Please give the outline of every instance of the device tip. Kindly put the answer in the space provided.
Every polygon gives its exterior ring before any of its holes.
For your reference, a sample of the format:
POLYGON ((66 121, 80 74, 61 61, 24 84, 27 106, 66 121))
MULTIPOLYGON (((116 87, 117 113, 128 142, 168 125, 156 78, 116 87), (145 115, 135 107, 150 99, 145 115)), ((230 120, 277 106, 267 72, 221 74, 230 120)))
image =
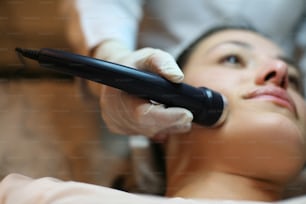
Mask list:
POLYGON ((221 95, 223 102, 223 108, 222 113, 218 120, 213 126, 213 127, 217 127, 224 123, 224 122, 226 119, 228 115, 229 111, 228 105, 228 101, 226 97, 225 96, 221 94, 221 95))
POLYGON ((18 47, 17 48, 16 46, 15 51, 21 53, 23 52, 23 49, 18 47))
POLYGON ((39 51, 35 50, 27 49, 25 49, 17 47, 16 46, 15 51, 19 53, 25 57, 31 58, 32 59, 37 60, 39 56, 39 51))

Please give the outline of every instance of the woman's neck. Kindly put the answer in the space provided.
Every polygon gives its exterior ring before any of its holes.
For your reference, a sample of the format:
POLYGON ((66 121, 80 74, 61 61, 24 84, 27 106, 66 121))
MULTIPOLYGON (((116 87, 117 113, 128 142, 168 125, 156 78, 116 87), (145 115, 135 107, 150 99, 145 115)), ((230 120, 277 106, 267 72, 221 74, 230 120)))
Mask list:
POLYGON ((200 173, 194 173, 186 175, 172 176, 168 181, 168 186, 166 195, 170 197, 178 197, 206 199, 246 200, 267 201, 273 201, 281 199, 281 195, 283 191, 282 187, 271 182, 229 173, 223 172, 202 172, 200 173))

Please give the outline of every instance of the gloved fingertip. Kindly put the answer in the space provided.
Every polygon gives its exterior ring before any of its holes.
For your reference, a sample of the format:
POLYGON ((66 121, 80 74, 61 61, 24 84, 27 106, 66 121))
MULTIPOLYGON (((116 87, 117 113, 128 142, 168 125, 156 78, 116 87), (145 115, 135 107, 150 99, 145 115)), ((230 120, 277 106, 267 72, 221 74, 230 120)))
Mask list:
POLYGON ((184 123, 191 123, 193 119, 193 116, 191 112, 187 110, 184 112, 183 118, 182 116, 182 121, 184 121, 184 123))
POLYGON ((153 141, 158 141, 165 142, 169 135, 181 134, 189 132, 191 130, 192 124, 191 122, 186 122, 188 123, 178 123, 174 124, 170 127, 169 127, 161 132, 155 135, 153 139, 155 140, 153 141))
POLYGON ((192 122, 191 121, 187 121, 178 125, 177 126, 177 130, 182 133, 182 132, 186 132, 190 130, 192 126, 192 122))
MULTIPOLYGON (((189 110, 182 108, 172 107, 168 107, 170 108, 166 108, 167 113, 168 114, 164 116, 167 116, 169 124, 176 124, 191 123, 193 119, 193 115, 189 110)), ((162 108, 161 110, 163 111, 162 108)))
POLYGON ((181 83, 183 81, 184 77, 184 75, 173 75, 169 77, 169 80, 176 83, 181 83))
POLYGON ((183 73, 179 68, 179 67, 176 66, 174 67, 161 68, 161 69, 163 73, 167 79, 173 82, 178 83, 182 82, 184 78, 184 74, 183 73))

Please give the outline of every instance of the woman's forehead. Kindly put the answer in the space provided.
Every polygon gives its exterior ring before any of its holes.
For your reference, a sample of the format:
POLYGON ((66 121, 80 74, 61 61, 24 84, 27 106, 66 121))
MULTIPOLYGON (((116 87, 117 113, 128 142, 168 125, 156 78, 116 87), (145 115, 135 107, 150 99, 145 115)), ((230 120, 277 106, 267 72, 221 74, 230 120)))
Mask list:
POLYGON ((244 47, 248 47, 258 51, 266 53, 270 55, 271 54, 282 54, 283 52, 280 47, 279 47, 275 44, 269 39, 253 31, 247 30, 223 30, 218 32, 217 32, 201 41, 198 46, 201 50, 202 51, 208 51, 213 48, 223 44, 230 43, 238 45, 244 47))

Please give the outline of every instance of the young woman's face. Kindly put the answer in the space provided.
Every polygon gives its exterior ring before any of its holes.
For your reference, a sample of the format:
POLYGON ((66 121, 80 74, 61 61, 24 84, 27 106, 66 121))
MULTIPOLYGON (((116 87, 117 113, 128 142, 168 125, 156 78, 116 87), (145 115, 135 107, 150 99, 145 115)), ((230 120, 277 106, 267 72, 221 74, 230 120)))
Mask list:
POLYGON ((192 164, 196 168, 209 165, 231 172, 239 172, 249 176, 280 179, 289 179, 300 170, 305 161, 305 105, 300 88, 300 76, 297 69, 284 55, 281 49, 267 39, 253 32, 244 30, 225 30, 208 37, 199 44, 192 54, 184 67, 185 82, 197 87, 204 86, 220 92, 227 97, 229 104, 229 115, 226 121, 222 126, 215 128, 208 128, 194 125, 192 133, 183 137, 185 150, 181 152, 188 153, 189 159, 198 158, 198 162, 192 164))

